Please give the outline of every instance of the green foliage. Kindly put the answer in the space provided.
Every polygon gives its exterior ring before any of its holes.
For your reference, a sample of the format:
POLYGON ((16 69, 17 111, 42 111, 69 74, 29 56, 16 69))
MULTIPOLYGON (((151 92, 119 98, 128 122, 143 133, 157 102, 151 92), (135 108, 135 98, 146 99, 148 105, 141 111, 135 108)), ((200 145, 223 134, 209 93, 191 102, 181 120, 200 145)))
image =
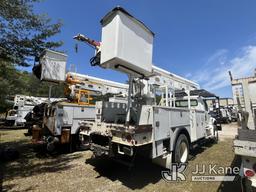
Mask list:
POLYGON ((48 38, 60 32, 61 22, 59 21, 56 23, 52 23, 50 18, 49 18, 44 14, 38 14, 34 13, 33 8, 34 3, 38 3, 38 0, 0 0, 0 58, 12 64, 15 64, 23 66, 29 66, 33 57, 38 56, 42 50, 46 48, 53 49, 58 47, 62 45, 62 41, 48 41, 48 38))
MULTIPOLYGON (((16 69, 16 65, 23 66, 29 66, 32 60, 42 52, 45 48, 54 49, 62 45, 62 41, 57 41, 49 40, 49 38, 60 32, 61 22, 59 21, 54 23, 44 14, 39 14, 35 13, 33 8, 34 4, 40 2, 40 0, 0 0, 0 112, 12 107, 10 103, 6 102, 7 99, 17 94, 20 94, 36 96, 48 96, 49 83, 41 82, 32 74, 24 71, 20 71, 16 69)), ((52 97, 63 97, 64 85, 53 86, 52 93, 52 97)))
MULTIPOLYGON (((51 83, 44 82, 40 82, 34 75, 26 71, 20 71, 15 68, 14 65, 0 59, 0 112, 3 112, 12 107, 11 103, 6 102, 6 99, 10 98, 16 95, 17 94, 29 95, 33 96, 48 97, 48 93, 49 87, 51 83)), ((61 84, 53 86, 52 91, 52 97, 64 97, 64 84, 61 84)))

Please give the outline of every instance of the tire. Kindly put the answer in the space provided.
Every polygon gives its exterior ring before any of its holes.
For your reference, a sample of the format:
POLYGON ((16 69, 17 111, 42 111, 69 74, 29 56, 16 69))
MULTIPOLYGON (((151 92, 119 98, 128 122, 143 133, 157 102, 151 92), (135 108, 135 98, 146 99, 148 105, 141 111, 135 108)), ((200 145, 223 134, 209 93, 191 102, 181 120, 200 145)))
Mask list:
POLYGON ((88 150, 90 148, 89 141, 89 136, 87 139, 86 136, 83 136, 83 140, 80 140, 79 138, 79 149, 82 150, 88 150))
POLYGON ((68 151, 71 153, 77 151, 81 150, 80 149, 81 143, 80 145, 79 134, 78 132, 77 134, 71 135, 71 139, 69 144, 68 145, 68 151))
POLYGON ((56 148, 56 147, 54 143, 47 143, 46 148, 47 152, 52 153, 53 153, 56 148))
POLYGON ((187 138, 186 135, 182 134, 180 134, 175 144, 174 155, 174 162, 177 163, 186 163, 188 161, 189 153, 189 143, 187 138))
POLYGON ((214 131, 214 137, 212 138, 213 142, 214 143, 218 143, 219 139, 217 126, 216 128, 215 126, 214 131))

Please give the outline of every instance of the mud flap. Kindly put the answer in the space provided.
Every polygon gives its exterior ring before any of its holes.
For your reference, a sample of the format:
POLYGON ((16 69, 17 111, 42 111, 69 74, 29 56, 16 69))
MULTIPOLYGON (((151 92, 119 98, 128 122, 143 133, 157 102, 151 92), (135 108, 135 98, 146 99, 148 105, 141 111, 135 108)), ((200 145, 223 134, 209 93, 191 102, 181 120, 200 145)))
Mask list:
POLYGON ((153 163, 165 168, 169 169, 171 168, 172 160, 172 152, 169 153, 165 155, 163 155, 153 159, 152 160, 153 163))
POLYGON ((71 137, 70 130, 71 129, 62 129, 61 136, 61 144, 65 144, 69 143, 71 138, 69 137, 71 137))
POLYGON ((42 128, 41 128, 37 125, 33 125, 32 132, 32 142, 35 143, 36 143, 42 139, 42 128))

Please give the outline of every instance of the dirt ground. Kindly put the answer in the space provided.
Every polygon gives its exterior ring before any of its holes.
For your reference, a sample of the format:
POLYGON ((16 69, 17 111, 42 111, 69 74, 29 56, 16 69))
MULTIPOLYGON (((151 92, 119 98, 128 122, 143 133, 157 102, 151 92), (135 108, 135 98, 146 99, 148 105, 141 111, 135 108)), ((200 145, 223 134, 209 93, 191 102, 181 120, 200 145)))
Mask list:
POLYGON ((223 124, 222 127, 222 131, 219 132, 219 136, 220 140, 233 139, 234 139, 238 132, 238 130, 237 132, 238 127, 236 122, 232 122, 234 123, 227 124, 223 124))
MULTIPOLYGON (((195 169, 195 164, 216 164, 224 166, 235 166, 239 163, 239 159, 234 157, 232 149, 232 138, 223 139, 217 144, 213 144, 209 143, 204 146, 200 147, 193 151, 190 159, 188 168, 186 171, 187 180, 178 182, 167 182, 162 179, 161 172, 165 169, 153 164, 149 160, 141 159, 136 159, 134 167, 130 168, 110 160, 102 159, 95 159, 91 158, 92 154, 90 151, 81 151, 69 154, 66 153, 51 155, 46 154, 34 149, 30 142, 30 138, 24 136, 25 130, 4 130, 0 129, 0 147, 9 146, 15 147, 20 153, 20 157, 16 160, 9 162, 0 162, 0 191, 101 191, 128 191, 132 190, 141 191, 185 191, 187 192, 194 191, 198 192, 203 191, 234 191, 232 192, 240 191, 239 178, 233 182, 191 182, 191 171, 195 169)), ((232 123, 231 127, 236 125, 232 123)))

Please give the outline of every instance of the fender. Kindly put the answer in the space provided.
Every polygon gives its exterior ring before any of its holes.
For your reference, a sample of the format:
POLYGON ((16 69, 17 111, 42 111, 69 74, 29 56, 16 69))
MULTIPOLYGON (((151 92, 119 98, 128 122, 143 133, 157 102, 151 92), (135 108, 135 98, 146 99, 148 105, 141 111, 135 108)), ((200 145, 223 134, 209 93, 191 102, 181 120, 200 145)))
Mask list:
POLYGON ((171 138, 170 139, 170 151, 173 151, 175 147, 176 142, 180 134, 182 134, 186 135, 190 145, 191 142, 189 133, 185 127, 173 127, 175 128, 171 128, 173 132, 173 134, 171 138))

